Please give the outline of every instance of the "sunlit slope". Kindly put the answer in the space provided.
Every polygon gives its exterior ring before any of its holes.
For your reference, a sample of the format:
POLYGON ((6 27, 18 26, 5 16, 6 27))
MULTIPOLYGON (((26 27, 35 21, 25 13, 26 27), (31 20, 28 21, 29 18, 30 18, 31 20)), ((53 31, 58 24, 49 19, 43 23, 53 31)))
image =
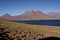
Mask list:
MULTIPOLYGON (((32 40, 36 39, 36 40, 40 38, 51 37, 51 36, 56 37, 60 37, 60 27, 52 26, 45 26, 37 25, 25 24, 21 23, 11 22, 0 20, 0 31, 2 27, 3 29, 4 27, 4 31, 2 32, 9 32, 8 35, 9 38, 16 39, 16 40, 19 39, 24 39, 22 40, 26 39, 28 40, 32 40)), ((1 30, 0 32, 1 34, 1 30)))

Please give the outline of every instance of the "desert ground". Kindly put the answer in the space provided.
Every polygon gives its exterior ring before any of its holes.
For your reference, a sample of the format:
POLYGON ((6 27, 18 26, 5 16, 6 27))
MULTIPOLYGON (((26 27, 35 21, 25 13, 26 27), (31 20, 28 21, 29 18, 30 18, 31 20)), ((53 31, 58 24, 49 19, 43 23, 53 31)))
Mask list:
POLYGON ((4 40, 37 40, 42 39, 48 37, 59 37, 60 39, 60 27, 58 26, 50 26, 38 25, 26 24, 22 23, 10 22, 2 20, 0 20, 0 35, 1 33, 0 38, 4 38, 4 40))

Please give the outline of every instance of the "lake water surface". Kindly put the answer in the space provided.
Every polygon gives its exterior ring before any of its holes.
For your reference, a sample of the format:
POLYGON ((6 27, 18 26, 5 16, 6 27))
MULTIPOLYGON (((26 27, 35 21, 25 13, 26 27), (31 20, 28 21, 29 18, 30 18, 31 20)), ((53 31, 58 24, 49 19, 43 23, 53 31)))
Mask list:
POLYGON ((11 20, 9 21, 16 22, 22 23, 31 24, 40 25, 44 25, 55 26, 60 26, 60 20, 11 20))

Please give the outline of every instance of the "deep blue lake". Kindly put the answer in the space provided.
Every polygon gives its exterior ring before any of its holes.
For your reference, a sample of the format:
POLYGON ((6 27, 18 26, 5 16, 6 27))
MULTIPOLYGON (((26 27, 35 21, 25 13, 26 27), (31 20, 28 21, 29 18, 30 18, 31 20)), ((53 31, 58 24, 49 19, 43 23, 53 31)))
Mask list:
POLYGON ((16 22, 22 23, 31 24, 40 25, 44 25, 55 26, 60 26, 60 20, 11 20, 9 21, 16 22))

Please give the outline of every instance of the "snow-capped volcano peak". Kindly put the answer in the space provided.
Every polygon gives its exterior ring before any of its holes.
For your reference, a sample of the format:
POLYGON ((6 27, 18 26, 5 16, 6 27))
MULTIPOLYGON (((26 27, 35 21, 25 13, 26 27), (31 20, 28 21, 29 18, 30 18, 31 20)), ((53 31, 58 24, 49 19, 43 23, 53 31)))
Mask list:
POLYGON ((32 10, 28 10, 31 11, 38 11, 35 9, 30 9, 32 10))

